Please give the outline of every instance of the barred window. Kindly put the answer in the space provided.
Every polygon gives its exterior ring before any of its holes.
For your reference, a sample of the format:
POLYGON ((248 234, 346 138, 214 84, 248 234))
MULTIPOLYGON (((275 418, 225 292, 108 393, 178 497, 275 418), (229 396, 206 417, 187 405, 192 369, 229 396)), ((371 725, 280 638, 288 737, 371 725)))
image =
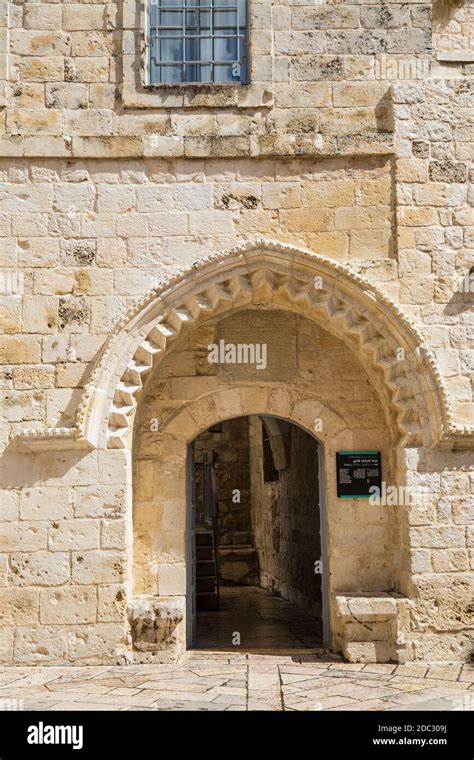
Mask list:
POLYGON ((235 83, 246 84, 248 80, 247 63, 247 0, 149 0, 148 46, 149 54, 149 84, 207 83, 235 83))

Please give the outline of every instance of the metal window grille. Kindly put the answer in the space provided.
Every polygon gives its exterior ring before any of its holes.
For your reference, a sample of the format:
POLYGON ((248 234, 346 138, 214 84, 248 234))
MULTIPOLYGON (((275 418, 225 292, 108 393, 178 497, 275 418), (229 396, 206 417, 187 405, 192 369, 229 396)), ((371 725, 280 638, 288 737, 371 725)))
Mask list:
POLYGON ((209 83, 225 83, 234 82, 246 85, 248 76, 247 55, 247 0, 149 0, 148 39, 150 84, 209 83))
POLYGON ((263 479, 265 483, 279 480, 279 473, 275 466, 269 436, 263 424, 262 427, 263 460, 263 479))

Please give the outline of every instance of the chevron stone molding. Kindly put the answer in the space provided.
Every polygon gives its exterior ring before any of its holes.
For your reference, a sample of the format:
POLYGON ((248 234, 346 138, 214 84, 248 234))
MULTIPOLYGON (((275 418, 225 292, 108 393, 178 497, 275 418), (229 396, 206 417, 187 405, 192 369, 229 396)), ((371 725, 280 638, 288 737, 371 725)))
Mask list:
POLYGON ((474 440, 474 428, 456 426, 444 383, 433 355, 425 346, 415 326, 385 294, 344 266, 307 250, 270 240, 256 239, 240 244, 228 252, 211 256, 175 277, 165 285, 152 290, 118 323, 92 373, 79 404, 76 427, 21 431, 19 438, 26 448, 129 448, 135 413, 146 379, 183 332, 207 320, 242 308, 282 309, 303 315, 342 340, 361 361, 383 401, 400 445, 412 447, 441 444, 458 447, 472 447, 474 440))

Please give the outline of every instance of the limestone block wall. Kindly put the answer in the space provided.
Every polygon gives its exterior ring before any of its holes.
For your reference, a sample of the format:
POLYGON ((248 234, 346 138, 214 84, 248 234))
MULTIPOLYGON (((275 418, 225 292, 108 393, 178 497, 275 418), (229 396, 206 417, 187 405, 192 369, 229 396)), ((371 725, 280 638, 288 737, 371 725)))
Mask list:
POLYGON ((281 155, 333 153, 367 144, 366 136, 384 146, 391 122, 387 96, 391 76, 386 76, 387 64, 431 59, 431 3, 419 2, 366 3, 325 1, 317 4, 309 3, 252 0, 249 4, 251 57, 251 85, 247 87, 184 87, 177 90, 145 86, 144 41, 144 4, 129 0, 16 4, 10 0, 2 5, 10 10, 9 68, 5 110, 0 125, 1 151, 10 156, 56 155, 72 157, 165 156, 267 155, 275 152, 281 155))
POLYGON ((199 464, 203 462, 203 454, 207 454, 207 461, 211 463, 213 451, 218 455, 215 466, 219 507, 219 541, 221 546, 252 543, 252 528, 250 516, 250 483, 248 421, 246 417, 224 421, 220 433, 205 431, 196 439, 194 446, 196 467, 195 471, 196 485, 196 523, 204 527, 202 492, 203 471, 199 464))
MULTIPOLYGON (((5 187, 0 229, 2 262, 8 275, 17 264, 48 259, 48 267, 79 266, 86 271, 78 284, 66 283, 60 321, 87 321, 88 295, 94 287, 103 302, 103 315, 94 318, 93 332, 104 335, 120 315, 163 271, 200 258, 211 249, 224 249, 233 239, 258 233, 284 240, 296 240, 316 251, 347 261, 370 280, 380 282, 435 343, 450 319, 457 334, 435 347, 460 420, 472 422, 471 364, 465 362, 472 334, 459 332, 466 315, 431 313, 433 303, 455 301, 472 252, 471 200, 463 191, 470 168, 469 69, 461 63, 440 68, 432 55, 431 3, 350 3, 250 2, 253 70, 250 88, 181 88, 179 92, 141 86, 143 22, 135 2, 15 3, 5 0, 2 33, 5 60, 0 78, 5 84, 5 105, 0 104, 0 154, 9 158, 6 182, 46 185, 73 180, 76 186, 63 189, 33 188, 42 200, 23 197, 31 188, 5 187), (215 158, 224 156, 219 172, 225 182, 258 183, 263 176, 279 181, 275 192, 255 206, 253 188, 240 188, 243 198, 209 198, 209 190, 189 188, 197 208, 181 195, 146 201, 147 190, 134 185, 148 182, 152 165, 152 183, 215 181, 215 158), (342 170, 352 179, 352 166, 388 165, 396 154, 397 172, 369 189, 337 185, 342 170), (256 168, 255 158, 313 156, 316 169, 304 158, 281 169, 256 168), (104 270, 96 274, 93 266, 121 268, 125 260, 138 272, 117 285, 104 270), (312 197, 294 187, 308 176, 332 180, 312 197), (165 214, 149 222, 140 217, 117 218, 128 213, 165 214), (135 186, 115 191, 115 198, 105 199, 114 183, 135 186), (24 211, 20 231, 8 214, 24 211), (59 170, 59 158, 80 160, 59 170), (440 209, 441 195, 453 213, 440 209), (200 213, 211 210, 230 211, 228 215, 200 213), (52 222, 43 215, 53 210, 58 214, 52 222), (94 273, 96 282, 89 287, 88 278, 94 273), (74 286, 77 300, 68 298, 74 286), (426 157, 425 142, 433 143, 426 157)), ((82 367, 60 382, 79 384, 101 342, 98 338, 80 349, 82 367)), ((54 331, 56 303, 38 305, 46 331, 54 331)), ((6 333, 17 327, 19 304, 11 300, 5 308, 6 333)), ((68 425, 74 414, 74 401, 62 408, 63 421, 68 425)), ((459 12, 469 27, 469 2, 459 12)), ((56 292, 28 292, 24 295, 57 296, 56 292)))
POLYGON ((474 17, 474 3, 470 0, 466 2, 450 2, 446 0, 435 0, 433 4, 433 46, 438 61, 449 62, 464 62, 469 63, 474 61, 474 43, 473 39, 474 17))
POLYGON ((3 333, 0 337, 0 360, 3 366, 5 423, 2 434, 4 445, 25 423, 28 427, 73 425, 81 391, 94 360, 115 324, 141 295, 181 268, 213 252, 228 249, 242 236, 268 235, 303 244, 341 261, 378 258, 375 272, 385 258, 385 271, 392 270, 392 211, 390 203, 390 162, 380 157, 366 160, 326 159, 315 164, 310 160, 285 161, 218 161, 178 162, 158 161, 85 162, 6 160, 0 163, 0 259, 6 273, 20 277, 15 292, 0 296, 3 333))
POLYGON ((131 515, 127 507, 130 499, 130 459, 127 452, 105 451, 86 453, 70 452, 23 455, 7 451, 2 458, 1 481, 2 520, 0 530, 1 564, 1 662, 27 664, 77 662, 123 662, 128 638, 125 609, 130 589, 131 565, 129 559, 131 540, 131 515))
POLYGON ((469 131, 447 122, 443 139, 430 141, 428 130, 438 122, 438 110, 452 120, 447 103, 456 92, 460 106, 456 118, 468 113, 464 83, 448 85, 400 85, 396 96, 400 109, 413 109, 413 120, 399 120, 396 135, 402 157, 396 159, 397 184, 393 183, 390 159, 383 158, 204 161, 140 161, 72 162, 22 159, 0 161, 0 258, 4 280, 14 279, 14 291, 0 296, 3 334, 0 338, 0 357, 4 370, 6 420, 12 425, 3 429, 3 442, 23 425, 73 425, 81 390, 94 360, 114 325, 143 293, 176 271, 213 252, 230 248, 238 239, 263 235, 303 246, 344 263, 384 289, 416 323, 435 353, 452 399, 455 416, 466 425, 472 420, 472 293, 465 289, 466 276, 472 255, 472 202, 467 190, 469 131), (423 119, 427 93, 433 100, 433 123, 423 119), (413 151, 425 151, 424 158, 414 158, 413 151), (410 107, 402 104, 409 98, 416 100, 410 107), (453 142, 457 132, 464 141, 453 142))
POLYGON ((318 450, 316 441, 300 428, 291 425, 287 467, 279 472, 279 480, 265 483, 263 477, 262 421, 257 417, 252 417, 250 426, 251 456, 251 494, 252 518, 259 561, 261 586, 281 595, 320 620, 322 615, 322 572, 315 565, 321 558, 318 450))
POLYGON ((7 86, 7 82, 9 78, 9 38, 10 12, 9 3, 5 1, 0 6, 0 108, 4 107, 6 102, 7 86))
POLYGON ((423 505, 411 509, 399 510, 399 523, 403 525, 403 511, 407 521, 410 558, 403 571, 405 590, 415 601, 410 610, 410 631, 406 639, 409 656, 415 659, 468 660, 473 649, 474 635, 474 575, 472 523, 474 518, 474 472, 472 452, 451 452, 421 449, 407 452, 405 478, 409 487, 418 487, 422 484, 431 496, 423 505))
POLYGON ((474 289, 468 275, 474 260, 474 226, 472 184, 473 129, 472 118, 473 80, 459 78, 454 80, 434 80, 423 83, 397 83, 393 89, 394 108, 397 115, 395 127, 396 153, 396 185, 398 272, 400 283, 400 304, 404 312, 412 316, 429 346, 435 353, 438 366, 446 382, 456 417, 464 424, 472 424, 474 409, 472 397, 474 361, 473 305, 474 289))
MULTIPOLYGON (((261 236, 300 246, 342 263, 385 292, 418 329, 442 373, 457 426, 474 424, 472 291, 464 282, 473 261, 472 172, 472 69, 467 60, 437 60, 436 52, 470 37, 470 3, 455 11, 445 33, 436 27, 432 53, 431 3, 326 2, 318 3, 251 1, 252 85, 248 88, 183 88, 173 92, 143 87, 140 57, 142 34, 135 2, 0 2, 0 380, 3 406, 0 430, 2 663, 125 661, 132 649, 125 607, 132 595, 131 452, 69 447, 23 451, 18 435, 23 428, 73 427, 83 387, 121 317, 154 286, 243 240, 261 236)), ((351 446, 380 448, 397 483, 428 481, 432 490, 428 518, 403 507, 385 511, 359 503, 348 509, 333 500, 330 520, 331 587, 335 592, 392 589, 409 596, 410 614, 398 647, 400 657, 460 659, 470 654, 473 502, 472 449, 466 436, 459 450, 394 451, 384 426, 391 413, 366 380, 354 375, 356 366, 348 348, 315 350, 311 332, 304 351, 293 340, 273 346, 284 375, 272 375, 279 384, 291 382, 298 353, 298 380, 290 398, 257 389, 254 396, 311 422, 314 397, 336 407, 350 430, 351 446)), ((174 642, 183 640, 183 610, 170 604, 184 597, 183 531, 184 465, 182 457, 159 468, 153 459, 167 454, 141 423, 133 444, 141 475, 134 480, 137 545, 134 593, 157 593, 169 601, 176 627, 174 642), (147 512, 160 484, 164 503, 147 512)), ((212 411, 246 406, 228 393, 242 382, 250 396, 258 375, 223 373, 220 380, 209 374, 202 355, 196 371, 191 349, 178 360, 179 380, 168 377, 149 390, 166 419, 182 404, 218 387, 226 390, 228 406, 210 403, 194 433, 204 429, 212 411)), ((333 640, 343 639, 345 623, 333 615, 333 640)), ((327 488, 334 488, 334 462, 329 454, 326 463, 327 488)), ((417 399, 429 418, 433 405, 426 399, 417 399)), ((201 338, 203 352, 214 329, 201 338)), ((340 430, 336 414, 333 450, 340 430)), ((368 372, 375 357, 365 353, 368 372)))

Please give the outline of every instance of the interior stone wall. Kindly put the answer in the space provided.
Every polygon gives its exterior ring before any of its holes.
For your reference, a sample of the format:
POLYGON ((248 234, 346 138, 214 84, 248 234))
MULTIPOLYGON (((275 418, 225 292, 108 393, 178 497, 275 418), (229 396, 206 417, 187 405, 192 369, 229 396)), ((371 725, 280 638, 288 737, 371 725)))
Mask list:
POLYGON ((293 424, 289 430, 288 466, 279 471, 279 480, 264 482, 263 467, 262 421, 256 416, 250 418, 251 486, 251 498, 252 518, 260 570, 260 582, 263 587, 281 595, 302 609, 318 618, 322 617, 322 568, 318 569, 315 563, 322 561, 321 550, 318 462, 318 447, 314 438, 293 424))
MULTIPOLYGON (((222 432, 216 433, 205 431, 198 437, 194 443, 196 470, 196 482, 198 493, 202 493, 202 469, 198 466, 203 460, 203 454, 207 454, 210 463, 213 451, 218 455, 215 465, 219 506, 219 538, 221 546, 252 543, 252 529, 250 515, 250 484, 248 422, 246 418, 222 421, 222 432)), ((196 499, 197 524, 203 525, 203 503, 196 499)))
POLYGON ((215 470, 217 484, 219 539, 219 576, 221 585, 255 585, 258 581, 258 558, 255 551, 250 509, 249 421, 247 417, 222 421, 220 433, 203 431, 194 442, 196 509, 196 526, 204 527, 203 502, 203 470, 200 464, 203 460, 203 454, 207 453, 207 461, 211 463, 213 452, 216 452, 215 470))

